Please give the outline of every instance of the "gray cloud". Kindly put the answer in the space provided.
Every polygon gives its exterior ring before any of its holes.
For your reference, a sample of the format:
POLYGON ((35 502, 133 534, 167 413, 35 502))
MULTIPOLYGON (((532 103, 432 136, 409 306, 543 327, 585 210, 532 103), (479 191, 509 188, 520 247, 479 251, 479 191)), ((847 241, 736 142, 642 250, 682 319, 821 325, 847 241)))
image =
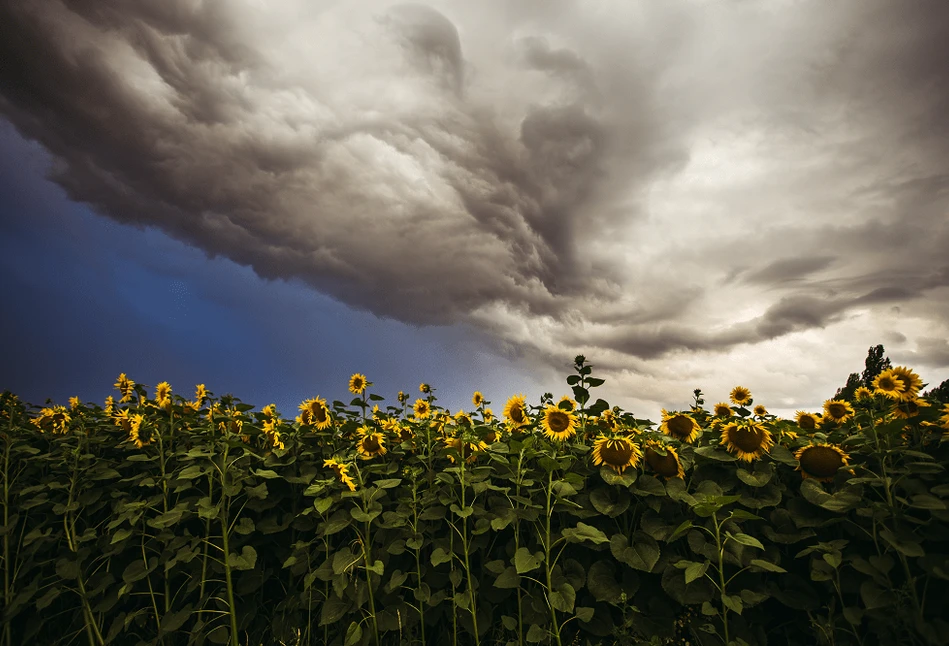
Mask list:
POLYGON ((922 340, 949 334, 936 296, 949 288, 949 126, 943 116, 949 112, 949 4, 869 2, 757 4, 646 3, 603 12, 571 3, 353 2, 315 7, 296 1, 270 12, 254 2, 103 3, 86 0, 0 1, 0 113, 58 160, 51 176, 69 195, 121 223, 155 227, 212 255, 227 257, 270 279, 297 279, 353 307, 416 325, 468 323, 540 364, 592 347, 604 352, 603 366, 635 365, 639 374, 656 374, 650 361, 699 353, 710 361, 717 355, 819 333, 900 307, 924 323, 905 340, 941 357, 941 347, 922 340))

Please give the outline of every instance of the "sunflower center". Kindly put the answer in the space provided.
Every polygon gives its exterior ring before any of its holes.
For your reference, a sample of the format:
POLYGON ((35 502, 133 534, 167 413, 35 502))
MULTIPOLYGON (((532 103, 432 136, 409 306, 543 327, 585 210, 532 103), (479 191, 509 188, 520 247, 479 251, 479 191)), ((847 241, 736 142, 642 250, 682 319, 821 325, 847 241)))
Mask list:
POLYGON ((670 451, 664 456, 660 455, 657 451, 651 448, 647 448, 645 454, 645 459, 647 463, 653 471, 666 478, 670 478, 675 477, 678 473, 679 466, 675 456, 670 451))
POLYGON ((839 419, 845 417, 847 414, 847 409, 845 405, 840 403, 833 403, 828 406, 827 411, 829 415, 835 419, 839 419))
POLYGON ((524 421, 524 414, 522 409, 518 406, 513 406, 510 412, 510 416, 513 421, 517 423, 520 423, 524 421))
POLYGON ((764 440, 764 432, 756 427, 740 427, 731 431, 729 438, 732 444, 736 446, 744 452, 749 453, 753 453, 760 449, 764 440))
POLYGON ((897 380, 889 376, 885 376, 879 380, 879 389, 886 391, 891 391, 897 389, 897 380))
POLYGON ((668 426, 671 435, 679 438, 688 437, 693 430, 693 426, 690 419, 682 415, 678 415, 668 421, 668 426))
POLYGON ((374 453, 380 451, 381 446, 378 440, 374 435, 370 435, 363 439, 363 447, 366 452, 370 453, 374 453))
POLYGON ((559 433, 565 432, 569 425, 569 418, 565 413, 553 411, 549 414, 547 421, 552 432, 559 433))
POLYGON ((799 427, 803 429, 808 431, 816 429, 816 421, 814 417, 809 415, 805 415, 800 418, 798 423, 799 427))
POLYGON ((633 454, 634 448, 632 444, 625 440, 621 439, 613 439, 604 443, 600 450, 599 454, 603 462, 612 466, 623 466, 628 464, 633 454))
POLYGON ((315 406, 312 411, 312 417, 316 419, 318 422, 322 423, 326 421, 326 414, 325 409, 321 406, 315 406))
POLYGON ((838 452, 831 448, 820 446, 815 446, 807 448, 801 455, 800 463, 803 470, 814 477, 825 478, 833 476, 843 464, 843 460, 838 452))

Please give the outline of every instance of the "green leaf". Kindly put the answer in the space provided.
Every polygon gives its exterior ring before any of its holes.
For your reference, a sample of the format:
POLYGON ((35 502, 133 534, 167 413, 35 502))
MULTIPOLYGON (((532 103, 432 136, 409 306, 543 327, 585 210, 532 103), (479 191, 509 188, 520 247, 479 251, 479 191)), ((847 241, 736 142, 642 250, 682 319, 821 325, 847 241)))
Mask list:
POLYGON ((551 487, 554 494, 558 497, 567 497, 572 496, 578 493, 575 487, 567 481, 559 480, 552 483, 551 487))
POLYGON ((133 534, 133 530, 123 528, 116 531, 113 535, 110 544, 114 544, 121 541, 125 540, 133 534))
POLYGON ((462 509, 457 504, 453 503, 450 506, 450 510, 460 517, 462 518, 466 518, 472 515, 474 511, 473 507, 467 506, 462 509))
POLYGON ((347 629, 344 642, 344 646, 354 646, 360 642, 362 638, 363 630, 360 624, 354 621, 352 621, 347 629))
POLYGON ((650 573, 660 558, 660 550, 657 542, 653 538, 641 531, 636 531, 633 536, 633 542, 631 546, 626 536, 622 534, 614 534, 610 541, 611 553, 616 559, 636 569, 650 573))
POLYGON ((596 560, 590 568, 587 577, 587 588, 597 601, 602 602, 614 603, 618 602, 622 591, 614 576, 615 565, 605 560, 596 560))
POLYGON ((433 550, 431 557, 431 561, 432 565, 437 567, 438 565, 451 562, 452 558, 454 557, 442 548, 438 547, 433 550))
POLYGON ((240 555, 232 552, 228 556, 227 562, 228 566, 235 570, 251 570, 255 568, 257 560, 257 552, 251 545, 244 545, 240 555))
POLYGON ((602 530, 591 526, 579 521, 576 528, 567 528, 562 531, 563 536, 569 543, 577 543, 588 540, 596 544, 606 543, 610 540, 602 530))
POLYGON ((392 479, 381 479, 374 482, 372 484, 382 489, 389 489, 397 487, 402 483, 402 479, 398 478, 392 479))
POLYGON ((685 582, 688 584, 704 575, 709 565, 708 561, 702 563, 691 562, 685 570, 685 582))
POLYGON ((263 500, 268 497, 268 489, 265 481, 260 483, 260 484, 254 487, 245 487, 245 491, 249 498, 253 498, 263 500))
POLYGON ((731 511, 730 516, 731 520, 763 520, 763 518, 747 511, 742 509, 736 509, 731 511))
POLYGON ((726 532, 727 537, 743 545, 753 547, 764 550, 764 545, 757 539, 747 534, 742 533, 732 534, 730 532, 726 532))
POLYGON ((770 572, 781 573, 786 573, 787 571, 781 567, 773 563, 760 559, 752 559, 750 562, 751 565, 756 566, 760 568, 770 572))
POLYGON ((380 576, 384 575, 384 563, 380 560, 376 560, 372 566, 367 566, 366 569, 367 571, 372 572, 380 576))
POLYGON ((543 555, 539 552, 533 556, 526 547, 520 547, 516 552, 513 559, 514 565, 518 574, 524 574, 540 567, 543 560, 543 555))
POLYGON ((505 589, 513 589, 519 586, 520 577, 517 572, 516 568, 512 566, 507 566, 501 574, 495 580, 494 585, 496 588, 505 589))
POLYGON ((590 607, 585 607, 577 606, 575 609, 575 615, 581 622, 587 623, 591 621, 594 615, 594 608, 590 607))
POLYGON ((920 509, 937 510, 943 510, 947 509, 945 502, 929 494, 918 494, 911 497, 911 507, 920 509))
POLYGON ((740 615, 743 609, 743 602, 740 596, 723 594, 721 600, 724 606, 730 610, 740 615))
POLYGON ((506 615, 502 615, 501 620, 503 625, 506 630, 510 631, 514 631, 517 627, 517 621, 513 617, 506 615))
POLYGON ((531 625, 526 636, 526 640, 532 643, 536 643, 540 642, 546 638, 549 632, 536 624, 531 624, 531 625))
POLYGON ((159 636, 170 634, 180 629, 187 619, 193 615, 193 606, 189 604, 179 610, 166 613, 162 618, 160 624, 159 636))
POLYGON ((920 544, 909 537, 912 535, 904 534, 898 536, 888 528, 886 528, 880 531, 880 536, 895 549, 907 556, 914 557, 921 557, 926 555, 920 544))
POLYGON ((255 475, 266 479, 270 479, 279 478, 280 476, 277 472, 272 470, 266 469, 256 469, 251 472, 255 475))
POLYGON ((734 456, 724 451, 712 446, 704 446, 695 449, 694 453, 703 457, 723 462, 733 462, 737 460, 734 456))
POLYGON ((320 625, 336 624, 350 609, 351 603, 348 599, 343 599, 332 593, 323 603, 322 606, 320 621, 320 625))
POLYGON ((680 537, 686 534, 693 526, 691 520, 686 520, 681 523, 673 532, 668 538, 666 542, 670 543, 674 541, 680 537))
POLYGON ((565 582, 550 593, 549 598, 551 607, 562 612, 568 613, 572 612, 575 604, 576 592, 572 585, 565 582))
POLYGON ((895 603, 895 597, 892 592, 883 588, 871 580, 864 580, 860 587, 860 592, 861 598, 866 609, 869 610, 891 606, 895 603))

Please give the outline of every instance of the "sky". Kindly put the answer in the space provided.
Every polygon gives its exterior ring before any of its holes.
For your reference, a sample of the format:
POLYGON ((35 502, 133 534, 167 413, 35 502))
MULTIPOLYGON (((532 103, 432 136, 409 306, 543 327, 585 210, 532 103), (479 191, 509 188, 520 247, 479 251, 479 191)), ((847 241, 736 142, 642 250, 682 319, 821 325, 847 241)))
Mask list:
POLYGON ((471 393, 480 389, 498 414, 511 395, 571 394, 565 380, 580 353, 606 383, 592 394, 657 422, 662 408, 687 410, 698 387, 710 406, 741 384, 772 412, 818 411, 852 372, 860 372, 869 347, 882 343, 893 364, 912 367, 933 387, 949 377, 949 36, 949 4, 941 1, 813 0, 456 0, 411 4, 380 1, 134 0, 0 0, 0 278, 6 303, 0 310, 0 386, 30 403, 104 400, 120 372, 150 387, 167 380, 175 393, 192 398, 196 383, 259 407, 273 402, 287 418, 310 396, 349 402, 348 377, 362 372, 388 404, 430 382, 442 407, 471 410, 471 393))

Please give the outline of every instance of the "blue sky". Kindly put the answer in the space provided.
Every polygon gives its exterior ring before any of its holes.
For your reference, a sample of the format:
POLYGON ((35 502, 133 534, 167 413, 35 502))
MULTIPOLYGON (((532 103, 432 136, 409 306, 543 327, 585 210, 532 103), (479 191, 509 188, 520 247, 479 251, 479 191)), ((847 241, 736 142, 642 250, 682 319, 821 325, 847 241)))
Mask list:
POLYGON ((577 2, 573 0, 400 3, 381 0, 287 1, 274 8, 254 0, 107 4, 0 0, 0 256, 6 297, 0 328, 9 349, 0 366, 0 384, 30 402, 105 399, 120 372, 149 387, 167 379, 176 393, 191 396, 197 382, 260 407, 273 401, 288 418, 304 398, 346 399, 349 375, 362 372, 388 400, 426 380, 449 409, 469 408, 472 391, 482 390, 498 413, 512 394, 570 393, 565 382, 574 356, 583 353, 607 382, 596 394, 645 418, 688 406, 698 386, 712 405, 740 384, 779 416, 817 409, 862 365, 868 348, 882 342, 894 364, 912 367, 933 386, 949 377, 949 72, 949 5, 943 3, 837 2, 577 2))

